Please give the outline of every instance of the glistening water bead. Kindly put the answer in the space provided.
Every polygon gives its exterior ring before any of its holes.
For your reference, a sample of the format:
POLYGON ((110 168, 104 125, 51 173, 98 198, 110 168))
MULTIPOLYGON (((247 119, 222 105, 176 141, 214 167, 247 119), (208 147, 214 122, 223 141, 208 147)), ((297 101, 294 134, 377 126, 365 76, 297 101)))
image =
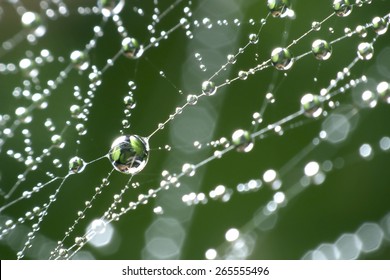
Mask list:
POLYGON ((215 94, 217 89, 214 82, 210 81, 206 81, 202 83, 202 91, 205 95, 210 96, 215 94))
POLYGON ((345 17, 349 15, 352 11, 352 6, 349 1, 350 0, 334 0, 333 3, 333 8, 337 16, 341 17, 345 17))
POLYGON ((319 39, 317 40, 315 40, 312 45, 312 52, 317 60, 325 60, 329 59, 332 53, 332 48, 330 44, 327 41, 319 39))
POLYGON ((271 54, 271 62, 274 67, 279 70, 287 70, 291 68, 293 64, 293 59, 291 53, 288 49, 279 47, 273 50, 271 54))
POLYGON ((82 71, 86 70, 89 66, 89 58, 87 53, 82 51, 76 50, 72 52, 70 56, 70 59, 74 67, 75 68, 82 71))
POLYGON ((149 154, 149 147, 148 140, 144 138, 137 135, 125 135, 119 137, 115 139, 111 146, 108 156, 109 159, 115 169, 120 172, 126 174, 134 175, 140 172, 146 165, 148 160, 149 154))
POLYGON ((251 134, 247 131, 241 129, 237 129, 232 135, 232 143, 236 146, 236 150, 239 152, 250 152, 253 148, 254 144, 252 138, 251 139, 251 134))
POLYGON ((143 48, 135 38, 134 38, 127 37, 122 40, 122 46, 123 54, 127 57, 132 59, 136 59, 142 56, 143 52, 143 48))
POLYGON ((84 161, 84 160, 79 157, 75 156, 69 160, 69 172, 72 173, 80 173, 84 170, 86 165, 84 161))
POLYGON ((317 118, 321 115, 323 111, 321 97, 317 95, 314 95, 310 93, 304 95, 301 99, 300 104, 301 102, 301 108, 304 112, 305 116, 312 118, 317 118))
POLYGON ((273 17, 279 17, 285 14, 288 9, 290 6, 290 1, 288 0, 268 0, 267 2, 267 6, 270 12, 273 17))
POLYGON ((367 42, 363 42, 358 45, 358 49, 357 54, 359 58, 359 59, 364 60, 369 60, 373 57, 374 53, 374 49, 372 44, 367 42))
POLYGON ((103 16, 108 17, 113 16, 111 15, 119 14, 122 10, 125 4, 125 0, 98 0, 98 7, 103 15, 103 16))

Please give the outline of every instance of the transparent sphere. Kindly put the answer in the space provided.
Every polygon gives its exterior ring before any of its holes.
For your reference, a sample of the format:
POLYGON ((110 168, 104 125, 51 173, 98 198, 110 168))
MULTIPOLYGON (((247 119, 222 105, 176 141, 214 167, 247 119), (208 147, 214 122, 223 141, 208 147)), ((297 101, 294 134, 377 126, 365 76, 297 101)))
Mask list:
POLYGON ((148 160, 149 154, 149 145, 147 139, 136 135, 125 135, 119 137, 115 139, 111 146, 108 156, 110 161, 115 169, 120 172, 126 174, 134 175, 140 172, 146 165, 148 160))
POLYGON ((358 25, 355 30, 359 37, 364 38, 367 36, 367 31, 366 27, 362 25, 358 25))
POLYGON ((319 39, 317 40, 315 40, 312 45, 312 52, 317 60, 326 60, 330 58, 332 53, 332 48, 330 44, 327 41, 319 39))
POLYGON ((193 164, 185 163, 184 165, 183 163, 182 170, 183 174, 184 174, 190 177, 194 176, 196 172, 196 168, 193 164))
POLYGON ((196 104, 198 100, 198 96, 197 95, 189 94, 187 97, 187 103, 191 105, 195 105, 196 104))
POLYGON ((27 77, 29 77, 34 78, 38 76, 39 72, 39 71, 34 61, 28 58, 23 58, 19 63, 19 67, 22 73, 27 77))
POLYGON ((35 35, 40 37, 44 35, 46 31, 46 29, 43 23, 42 19, 40 15, 34 12, 26 11, 28 12, 23 13, 22 17, 21 18, 22 25, 30 31, 32 31, 35 35))
POLYGON ((122 40, 122 46, 123 54, 127 57, 132 59, 136 59, 142 56, 143 52, 143 48, 135 38, 134 38, 127 37, 122 40))
POLYGON ((98 0, 98 7, 103 15, 103 16, 108 17, 113 16, 111 15, 119 14, 122 10, 125 4, 125 0, 98 0))
POLYGON ((75 68, 82 71, 86 70, 89 66, 89 58, 87 53, 82 51, 76 50, 72 52, 70 56, 71 62, 75 68))
POLYGON ((317 95, 314 95, 310 93, 307 93, 302 97, 300 102, 301 104, 301 108, 304 112, 305 116, 312 118, 315 118, 320 117, 323 111, 321 97, 317 95))
POLYGON ((372 44, 367 42, 363 42, 358 45, 358 49, 357 54, 359 58, 359 59, 364 60, 369 60, 373 57, 374 53, 374 49, 372 44))
POLYGON ((390 104, 390 86, 388 82, 384 81, 378 84, 376 90, 378 95, 382 100, 388 104, 390 104))
POLYGON ((80 173, 84 170, 86 165, 84 161, 84 160, 79 157, 75 156, 69 160, 69 172, 72 173, 80 173))
POLYGON ((349 1, 350 0, 334 0, 333 3, 333 8, 337 16, 341 17, 345 17, 349 15, 352 11, 352 6, 349 1))
POLYGON ((380 17, 374 17, 372 21, 372 25, 373 29, 378 35, 382 35, 386 33, 388 28, 388 24, 385 20, 384 18, 380 17))
POLYGON ((270 12, 273 17, 279 17, 285 14, 290 6, 290 1, 288 0, 267 0, 267 6, 270 12))
POLYGON ((254 145, 253 140, 252 142, 251 134, 247 131, 241 129, 237 129, 232 135, 232 143, 236 146, 236 150, 239 152, 248 152, 252 150, 254 145))
POLYGON ((128 95, 126 96, 125 96, 123 100, 126 108, 130 110, 135 108, 136 106, 136 102, 133 95, 128 95))
POLYGON ((287 70, 291 68, 293 64, 293 59, 291 53, 288 49, 279 47, 273 50, 271 54, 271 62, 274 67, 279 70, 287 70))
POLYGON ((210 96, 215 94, 217 89, 214 82, 210 81, 204 81, 202 84, 202 91, 205 95, 210 96))

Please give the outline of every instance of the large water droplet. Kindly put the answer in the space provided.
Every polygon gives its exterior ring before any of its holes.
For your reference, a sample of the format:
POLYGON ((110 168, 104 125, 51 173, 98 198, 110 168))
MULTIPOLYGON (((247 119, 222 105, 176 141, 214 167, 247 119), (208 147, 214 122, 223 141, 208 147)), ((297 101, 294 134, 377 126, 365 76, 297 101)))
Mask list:
POLYGON ((288 0, 268 0, 267 2, 267 6, 270 12, 273 17, 279 17, 285 14, 287 11, 290 5, 290 1, 288 0))
POLYGON ((312 51, 316 59, 321 60, 325 60, 329 59, 332 53, 332 48, 330 44, 327 41, 319 39, 317 40, 315 40, 312 45, 312 51))
POLYGON ((206 95, 210 96, 215 94, 217 89, 214 82, 210 81, 206 81, 202 83, 202 92, 206 95))
POLYGON ((74 173, 80 173, 84 170, 86 165, 84 161, 84 160, 79 157, 75 156, 69 160, 69 172, 74 173))
POLYGON ((359 59, 364 60, 370 60, 373 56, 374 52, 374 48, 373 48, 372 44, 371 44, 367 42, 363 42, 358 45, 358 49, 357 54, 359 58, 359 59))
POLYGON ((350 0, 334 0, 333 3, 333 8, 337 16, 341 17, 345 17, 349 15, 352 11, 352 6, 349 1, 350 0))
POLYGON ((142 56, 143 52, 143 48, 135 38, 134 38, 127 37, 122 40, 122 46, 123 54, 127 57, 132 59, 136 59, 142 56))
POLYGON ((320 96, 314 95, 309 93, 304 95, 301 99, 300 104, 301 102, 301 108, 304 112, 304 113, 307 117, 316 118, 320 116, 321 116, 322 112, 323 112, 322 103, 320 96))
POLYGON ((122 10, 125 4, 125 0, 98 0, 98 7, 103 15, 105 17, 109 17, 116 14, 119 14, 122 10))
POLYGON ((144 138, 137 135, 125 135, 121 136, 114 140, 108 155, 109 159, 116 170, 122 173, 133 175, 138 173, 146 166, 148 159, 149 153, 149 149, 148 140, 144 138))
POLYGON ((237 129, 232 135, 232 143, 236 146, 236 150, 239 152, 248 152, 252 150, 254 145, 251 136, 249 132, 241 129, 237 129))
POLYGON ((75 68, 82 71, 86 70, 89 66, 89 58, 87 53, 82 51, 76 50, 71 53, 70 58, 72 63, 75 68))
POLYGON ((293 64, 293 59, 291 54, 289 50, 285 48, 278 47, 273 50, 271 54, 271 60, 272 64, 276 69, 281 70, 287 70, 291 68, 293 64))

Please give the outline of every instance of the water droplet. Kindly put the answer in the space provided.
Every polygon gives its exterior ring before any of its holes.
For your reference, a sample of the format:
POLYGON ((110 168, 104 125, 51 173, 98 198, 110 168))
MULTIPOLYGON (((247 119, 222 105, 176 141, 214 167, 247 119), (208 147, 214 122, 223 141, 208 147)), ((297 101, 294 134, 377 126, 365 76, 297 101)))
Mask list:
POLYGON ((33 32, 35 36, 41 37, 46 33, 46 29, 39 14, 33 12, 28 11, 22 14, 21 21, 23 26, 33 32))
POLYGON ((312 45, 312 51, 316 59, 321 60, 325 60, 329 59, 332 53, 332 48, 330 44, 327 41, 319 39, 317 40, 315 40, 312 45))
POLYGON ((77 123, 75 127, 76 129, 76 130, 80 136, 85 135, 87 133, 87 129, 85 127, 83 123, 78 123, 78 125, 77 123))
POLYGON ((359 37, 364 38, 367 36, 367 31, 365 26, 359 25, 358 25, 355 30, 359 37))
POLYGON ((114 140, 108 155, 109 159, 116 170, 122 173, 134 175, 140 172, 146 165, 148 160, 149 152, 149 147, 147 139, 136 135, 125 135, 121 136, 114 140))
POLYGON ((363 92, 361 96, 361 100, 363 101, 362 105, 365 107, 372 108, 376 107, 378 98, 378 96, 376 93, 369 90, 367 90, 363 92))
POLYGON ((189 94, 187 97, 187 101, 189 105, 195 105, 197 103, 198 99, 197 95, 195 95, 189 94))
POLYGON ((124 97, 124 103, 127 109, 134 109, 136 107, 136 103, 134 98, 133 95, 128 95, 124 97))
POLYGON ((352 11, 352 6, 349 1, 350 0, 334 0, 333 3, 333 9, 337 16, 341 17, 345 17, 349 15, 352 11))
POLYGON ((378 35, 382 35, 386 33, 388 28, 388 24, 385 20, 384 18, 380 17, 374 17, 372 21, 372 25, 373 29, 378 35))
POLYGON ((234 64, 236 61, 236 56, 232 54, 230 54, 227 56, 227 60, 229 64, 234 64))
POLYGON ((320 116, 323 112, 321 97, 317 95, 314 95, 310 93, 304 95, 301 99, 300 104, 301 102, 301 108, 304 112, 305 116, 312 118, 316 118, 320 116))
POLYGON ((54 134, 51 138, 51 141, 54 146, 61 146, 62 144, 62 138, 61 136, 56 134, 55 136, 54 134))
POLYGON ((258 36, 255 34, 253 33, 249 35, 249 40, 251 44, 257 44, 258 42, 258 36))
POLYGON ((293 59, 291 54, 289 50, 285 48, 282 48, 278 47, 273 50, 271 54, 271 60, 272 64, 276 69, 281 70, 288 70, 292 67, 293 63, 293 59))
POLYGON ((217 90, 217 89, 214 82, 210 81, 204 81, 202 84, 202 91, 205 95, 210 96, 215 94, 217 90))
POLYGON ((321 28, 321 23, 316 21, 313 21, 312 24, 312 29, 315 31, 319 31, 321 28))
POLYGON ((358 49, 357 54, 359 58, 359 59, 364 60, 370 60, 373 56, 374 52, 374 48, 373 48, 372 44, 371 44, 367 42, 363 42, 358 45, 358 49))
POLYGON ((87 53, 82 51, 76 50, 71 53, 70 58, 71 62, 75 68, 82 71, 86 70, 89 66, 89 58, 87 53))
POLYGON ((122 46, 123 54, 127 57, 132 59, 136 59, 141 57, 143 53, 143 48, 135 38, 134 38, 127 37, 122 40, 122 46))
POLYGON ((237 129, 232 135, 232 143, 236 146, 236 150, 239 152, 248 152, 252 150, 254 146, 251 136, 249 132, 241 129, 237 129))
POLYGON ((182 167, 182 171, 186 176, 190 176, 191 177, 195 175, 196 171, 196 169, 194 165, 193 164, 185 163, 182 167))
POLYGON ((84 160, 77 156, 75 156, 69 160, 69 172, 72 173, 80 173, 84 170, 86 165, 84 161, 84 160))
POLYGON ((248 72, 246 71, 242 71, 242 70, 238 72, 238 75, 239 79, 244 80, 246 80, 248 77, 248 72))
POLYGON ((38 76, 39 72, 34 61, 28 58, 23 58, 25 59, 20 60, 19 65, 20 70, 21 70, 24 75, 24 76, 34 78, 38 76))
POLYGON ((122 10, 125 4, 125 0, 98 0, 98 7, 103 15, 105 17, 109 17, 113 15, 119 14, 122 10))
POLYGON ((390 86, 388 82, 384 81, 378 84, 376 90, 378 94, 378 95, 382 100, 388 104, 390 104, 390 86))
POLYGON ((278 17, 282 16, 287 12, 289 7, 290 7, 290 1, 288 0, 268 0, 267 2, 267 6, 270 12, 273 17, 278 17))

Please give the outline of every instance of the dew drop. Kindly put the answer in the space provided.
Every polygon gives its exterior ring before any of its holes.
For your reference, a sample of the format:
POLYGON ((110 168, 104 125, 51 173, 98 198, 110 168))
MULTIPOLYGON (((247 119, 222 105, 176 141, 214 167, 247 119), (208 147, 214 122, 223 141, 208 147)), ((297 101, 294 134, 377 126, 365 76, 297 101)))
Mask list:
POLYGON ((382 35, 386 33, 388 28, 388 23, 383 19, 385 18, 379 17, 374 17, 372 21, 372 25, 373 29, 378 35, 382 35))
POLYGON ((69 172, 72 173, 80 173, 84 170, 86 165, 83 159, 77 156, 75 156, 69 160, 69 172))
POLYGON ((288 70, 292 67, 293 63, 293 59, 291 54, 289 50, 285 48, 282 48, 278 47, 273 50, 271 54, 271 60, 272 64, 276 69, 286 71, 284 70, 288 70))
POLYGON ((248 152, 252 150, 254 145, 251 136, 249 132, 241 129, 237 129, 232 135, 232 143, 236 146, 236 150, 239 152, 248 152))
POLYGON ((367 36, 367 32, 366 27, 362 25, 358 25, 355 30, 359 37, 364 38, 367 36))
POLYGON ((136 107, 136 103, 134 98, 133 95, 129 95, 125 96, 123 100, 126 108, 130 110, 135 108, 136 107))
POLYGON ((128 58, 132 59, 136 59, 141 57, 143 53, 143 48, 135 38, 134 38, 127 37, 122 40, 122 50, 124 55, 128 58))
POLYGON ((349 1, 350 0, 334 0, 333 3, 333 9, 337 16, 341 17, 345 17, 349 15, 352 11, 352 6, 349 1))
POLYGON ((330 44, 327 41, 319 39, 317 40, 315 40, 312 45, 312 52, 317 60, 326 60, 330 58, 332 53, 332 48, 330 44))
POLYGON ((125 4, 125 0, 98 0, 98 7, 104 17, 109 17, 113 15, 119 14, 122 10, 125 4))
POLYGON ((242 80, 246 80, 248 77, 248 73, 249 72, 245 71, 242 70, 238 72, 238 78, 242 80))
POLYGON ((148 140, 144 138, 137 135, 125 135, 119 137, 115 139, 111 146, 108 156, 114 168, 118 171, 122 173, 127 174, 134 175, 140 172, 146 165, 148 160, 149 154, 149 147, 148 140))
POLYGON ((372 44, 371 44, 367 42, 363 42, 358 45, 358 49, 357 54, 359 58, 359 59, 364 60, 370 60, 373 56, 374 52, 374 48, 373 48, 372 44))
POLYGON ((87 53, 82 51, 76 50, 71 53, 70 58, 71 62, 75 68, 82 71, 86 70, 89 66, 89 58, 87 53))
POLYGON ((300 104, 301 102, 301 108, 304 112, 305 116, 312 118, 318 118, 323 113, 322 102, 320 96, 311 94, 312 93, 309 93, 304 95, 301 99, 300 104))
POLYGON ((312 29, 315 31, 320 31, 321 27, 321 23, 316 21, 313 21, 312 24, 312 29))
POLYGON ((267 6, 270 12, 273 17, 280 17, 284 15, 287 12, 290 5, 290 1, 288 0, 268 0, 267 2, 267 6))
POLYGON ((183 174, 185 174, 187 176, 191 177, 195 175, 196 171, 196 169, 194 165, 193 164, 185 163, 184 165, 183 163, 182 170, 183 174))
POLYGON ((217 87, 216 87, 214 82, 210 81, 204 81, 202 84, 202 91, 205 95, 210 96, 215 94, 217 90, 217 87))
POLYGON ((384 81, 378 84, 376 90, 378 94, 378 95, 382 100, 388 104, 390 104, 390 86, 388 82, 384 81))
POLYGON ((191 94, 187 96, 187 103, 190 105, 195 105, 197 103, 198 99, 197 95, 193 95, 191 94))

